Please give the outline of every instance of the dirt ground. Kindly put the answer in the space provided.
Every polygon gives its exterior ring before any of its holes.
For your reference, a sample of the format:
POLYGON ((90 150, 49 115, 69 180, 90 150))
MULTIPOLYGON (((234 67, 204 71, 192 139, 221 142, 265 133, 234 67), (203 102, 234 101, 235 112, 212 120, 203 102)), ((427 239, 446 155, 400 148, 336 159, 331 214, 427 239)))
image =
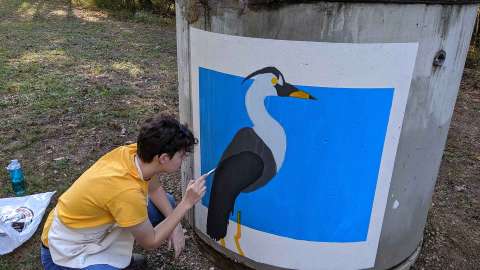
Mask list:
MULTIPOLYGON (((61 0, 42 1, 0 0, 0 114, 2 118, 0 126, 0 167, 5 167, 10 159, 18 157, 23 163, 29 193, 58 190, 50 209, 60 194, 87 168, 100 156, 115 147, 135 140, 138 124, 149 115, 160 112, 178 115, 178 97, 176 91, 176 61, 175 26, 172 18, 160 18, 142 12, 134 16, 78 9, 61 0)), ((456 107, 425 233, 424 246, 414 269, 480 269, 480 69, 466 69, 456 107)), ((191 229, 186 225, 187 245, 185 251, 177 260, 166 247, 146 253, 148 265, 146 269, 218 269, 200 251, 191 229)), ((34 237, 13 253, 0 257, 0 270, 41 269, 39 261, 40 227, 34 237)), ((181 196, 179 173, 165 176, 165 188, 179 200, 181 196)), ((13 196, 6 170, 0 170, 0 197, 13 196)))

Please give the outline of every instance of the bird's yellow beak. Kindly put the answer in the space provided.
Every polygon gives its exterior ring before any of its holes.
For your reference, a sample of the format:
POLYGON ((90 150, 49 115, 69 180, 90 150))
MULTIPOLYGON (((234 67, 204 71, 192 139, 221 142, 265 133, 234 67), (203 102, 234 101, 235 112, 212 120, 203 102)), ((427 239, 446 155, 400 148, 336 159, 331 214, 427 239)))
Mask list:
POLYGON ((292 97, 304 99, 316 99, 308 93, 300 90, 292 92, 289 95, 289 97, 292 97))

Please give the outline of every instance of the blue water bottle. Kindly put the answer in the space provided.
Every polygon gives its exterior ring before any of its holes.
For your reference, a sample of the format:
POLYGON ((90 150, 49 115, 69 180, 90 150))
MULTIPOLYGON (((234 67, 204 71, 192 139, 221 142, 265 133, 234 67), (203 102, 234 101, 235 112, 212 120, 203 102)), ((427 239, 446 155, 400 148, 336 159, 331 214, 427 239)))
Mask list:
POLYGON ((19 161, 15 159, 16 160, 11 160, 10 164, 6 168, 9 172, 11 178, 11 182, 13 187, 14 193, 15 191, 16 196, 21 196, 25 194, 25 189, 24 178, 20 163, 19 161))

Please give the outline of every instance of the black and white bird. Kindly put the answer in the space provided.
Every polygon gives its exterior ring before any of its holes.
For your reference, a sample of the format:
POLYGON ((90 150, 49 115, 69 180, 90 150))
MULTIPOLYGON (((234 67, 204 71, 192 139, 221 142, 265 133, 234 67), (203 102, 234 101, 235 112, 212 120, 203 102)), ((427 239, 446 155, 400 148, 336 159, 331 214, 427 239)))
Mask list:
POLYGON ((287 139, 284 129, 268 112, 264 104, 265 98, 269 96, 291 97, 315 100, 310 94, 302 91, 285 81, 283 74, 276 67, 266 67, 248 75, 242 83, 253 78, 253 82, 247 91, 245 98, 246 109, 254 127, 243 127, 236 134, 224 152, 219 162, 214 176, 211 190, 207 220, 207 234, 214 240, 222 240, 226 235, 230 214, 232 213, 236 198, 242 192, 252 192, 264 186, 275 176, 282 166, 285 158, 287 139))

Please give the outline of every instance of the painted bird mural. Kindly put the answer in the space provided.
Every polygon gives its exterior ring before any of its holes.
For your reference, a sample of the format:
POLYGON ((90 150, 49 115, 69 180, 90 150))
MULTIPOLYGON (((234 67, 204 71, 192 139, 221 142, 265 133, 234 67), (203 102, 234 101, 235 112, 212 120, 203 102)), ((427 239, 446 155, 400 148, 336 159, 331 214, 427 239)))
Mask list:
MULTIPOLYGON (((252 192, 266 185, 277 173, 281 168, 285 158, 287 139, 284 129, 269 113, 265 107, 264 102, 265 98, 269 96, 289 97, 316 100, 313 96, 286 82, 282 73, 276 67, 266 67, 252 73, 245 78, 242 83, 250 79, 254 79, 245 96, 246 111, 254 127, 244 127, 239 130, 225 150, 217 166, 213 179, 210 195, 209 207, 207 219, 207 234, 216 241, 220 240, 222 245, 225 246, 224 238, 227 232, 229 217, 232 212, 237 196, 242 192, 252 192)), ((237 233, 235 240, 239 253, 243 255, 238 242, 240 235, 240 211, 237 215, 237 233)))

